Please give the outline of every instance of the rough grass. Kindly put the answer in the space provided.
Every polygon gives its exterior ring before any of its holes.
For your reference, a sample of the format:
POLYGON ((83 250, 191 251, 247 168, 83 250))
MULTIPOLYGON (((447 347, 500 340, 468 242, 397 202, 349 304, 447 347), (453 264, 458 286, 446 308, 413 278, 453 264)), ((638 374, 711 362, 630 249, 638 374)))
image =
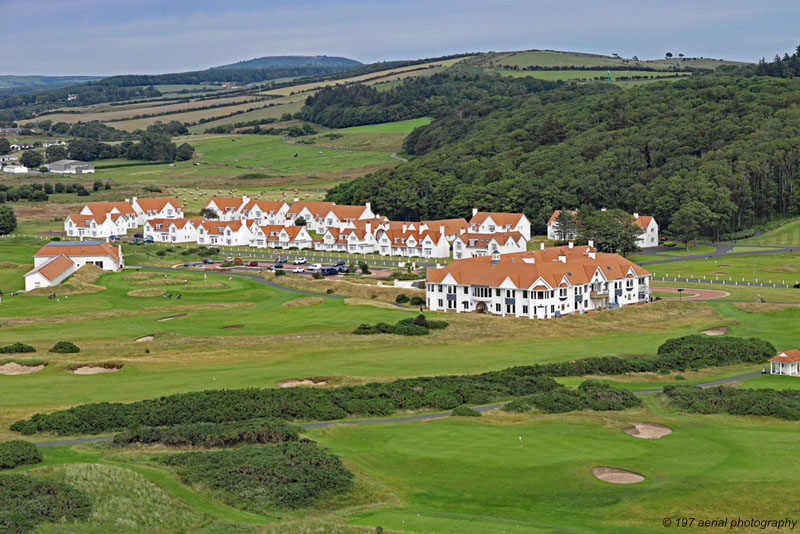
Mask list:
POLYGON ((71 275, 62 283, 54 287, 34 289, 25 294, 33 296, 46 295, 55 293, 60 297, 63 295, 89 294, 104 291, 108 288, 104 286, 96 284, 99 277, 107 272, 102 269, 92 264, 86 264, 71 275))
POLYGON ((301 297, 286 302, 281 305, 283 307, 296 307, 311 306, 316 305, 321 303, 326 299, 323 297, 301 297))
POLYGON ((329 290, 333 290, 332 294, 362 299, 379 300, 394 303, 397 295, 404 292, 408 297, 419 296, 424 297, 426 293, 422 290, 418 290, 403 288, 396 288, 392 286, 378 286, 368 282, 364 283, 353 282, 346 280, 315 280, 306 277, 287 275, 276 279, 272 274, 268 273, 265 278, 284 286, 324 294, 329 290))

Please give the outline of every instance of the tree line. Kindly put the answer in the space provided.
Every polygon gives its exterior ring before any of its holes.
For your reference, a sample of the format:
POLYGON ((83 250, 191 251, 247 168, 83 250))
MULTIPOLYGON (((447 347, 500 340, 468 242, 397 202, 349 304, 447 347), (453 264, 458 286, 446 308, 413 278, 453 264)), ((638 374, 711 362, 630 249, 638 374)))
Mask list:
POLYGON ((800 116, 800 80, 757 76, 735 76, 713 74, 625 89, 606 84, 573 85, 535 93, 489 97, 440 110, 434 121, 411 132, 404 142, 406 152, 417 157, 406 163, 336 186, 326 197, 338 203, 361 204, 369 200, 380 214, 403 221, 469 216, 474 205, 486 211, 524 212, 532 222, 534 231, 541 233, 555 208, 585 206, 615 208, 654 216, 661 226, 684 236, 701 235, 715 237, 763 223, 778 215, 800 215, 800 134, 795 127, 800 116), (694 201, 705 206, 702 212, 694 201))

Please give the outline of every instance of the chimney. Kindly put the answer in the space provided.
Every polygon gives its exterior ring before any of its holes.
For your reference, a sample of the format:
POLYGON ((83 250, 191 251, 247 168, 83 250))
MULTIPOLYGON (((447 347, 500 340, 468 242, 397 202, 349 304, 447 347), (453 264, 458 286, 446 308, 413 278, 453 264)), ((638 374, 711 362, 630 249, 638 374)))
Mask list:
POLYGON ((407 229, 407 224, 405 223, 403 223, 402 228, 402 233, 406 233, 407 229))
POLYGON ((445 236, 445 226, 441 224, 439 228, 441 236, 445 236))
POLYGON ((544 242, 540 242, 540 250, 545 250, 545 244, 544 242))
POLYGON ((477 215, 478 211, 478 208, 474 207, 473 207, 472 211, 472 215, 473 217, 477 215))
POLYGON ((294 197, 293 203, 294 202, 299 202, 299 198, 298 197, 294 197))
POLYGON ((367 201, 366 203, 365 201, 365 207, 366 211, 371 211, 371 202, 367 201))
POLYGON ((588 246, 594 248, 594 242, 591 238, 589 241, 588 239, 588 246))
POLYGON ((573 241, 569 241, 568 243, 568 247, 569 249, 573 249, 574 248, 574 244, 573 241))
POLYGON ((638 219, 639 218, 639 214, 637 213, 633 213, 633 217, 634 219, 638 219))
POLYGON ((371 233, 371 223, 367 222, 365 226, 366 233, 371 233))
POLYGON ((242 203, 243 205, 248 203, 250 201, 250 197, 246 195, 242 195, 242 203))
POLYGON ((558 261, 562 262, 562 263, 566 264, 566 255, 562 253, 560 253, 558 257, 558 261))
POLYGON ((125 198, 124 200, 126 203, 130 203, 130 199, 129 198, 125 198))
POLYGON ((589 257, 594 260, 596 259, 596 252, 594 251, 589 251, 588 254, 589 257))

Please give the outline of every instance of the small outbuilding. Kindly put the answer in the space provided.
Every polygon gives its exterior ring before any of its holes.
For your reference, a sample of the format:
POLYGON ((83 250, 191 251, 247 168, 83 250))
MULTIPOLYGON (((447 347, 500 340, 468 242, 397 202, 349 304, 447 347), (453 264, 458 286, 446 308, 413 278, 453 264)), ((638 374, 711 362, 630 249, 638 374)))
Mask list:
POLYGON ((74 174, 95 173, 94 164, 76 160, 65 159, 53 162, 46 165, 49 171, 53 173, 74 174))
POLYGON ((785 351, 770 359, 770 374, 774 374, 796 376, 800 376, 800 350, 794 349, 793 350, 785 351))

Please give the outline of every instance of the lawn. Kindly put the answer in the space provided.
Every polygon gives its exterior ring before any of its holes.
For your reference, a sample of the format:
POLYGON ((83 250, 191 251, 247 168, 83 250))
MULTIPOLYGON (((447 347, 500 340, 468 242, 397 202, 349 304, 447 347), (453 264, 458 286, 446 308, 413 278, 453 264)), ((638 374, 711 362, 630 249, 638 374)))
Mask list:
POLYGON ((757 236, 737 241, 736 243, 758 245, 800 246, 800 218, 796 218, 774 229, 757 236))
POLYGON ((762 254, 739 256, 715 257, 700 259, 680 261, 661 264, 648 265, 644 267, 660 276, 700 278, 753 282, 792 284, 800 280, 800 252, 788 253, 762 254))
POLYGON ((690 243, 688 247, 680 245, 668 251, 662 253, 669 256, 686 256, 706 254, 712 253, 716 250, 714 246, 701 244, 695 245, 690 243))
POLYGON ((409 133, 416 128, 428 124, 432 121, 430 117, 423 117, 421 118, 367 125, 344 128, 337 131, 344 133, 348 132, 357 133, 409 133))

